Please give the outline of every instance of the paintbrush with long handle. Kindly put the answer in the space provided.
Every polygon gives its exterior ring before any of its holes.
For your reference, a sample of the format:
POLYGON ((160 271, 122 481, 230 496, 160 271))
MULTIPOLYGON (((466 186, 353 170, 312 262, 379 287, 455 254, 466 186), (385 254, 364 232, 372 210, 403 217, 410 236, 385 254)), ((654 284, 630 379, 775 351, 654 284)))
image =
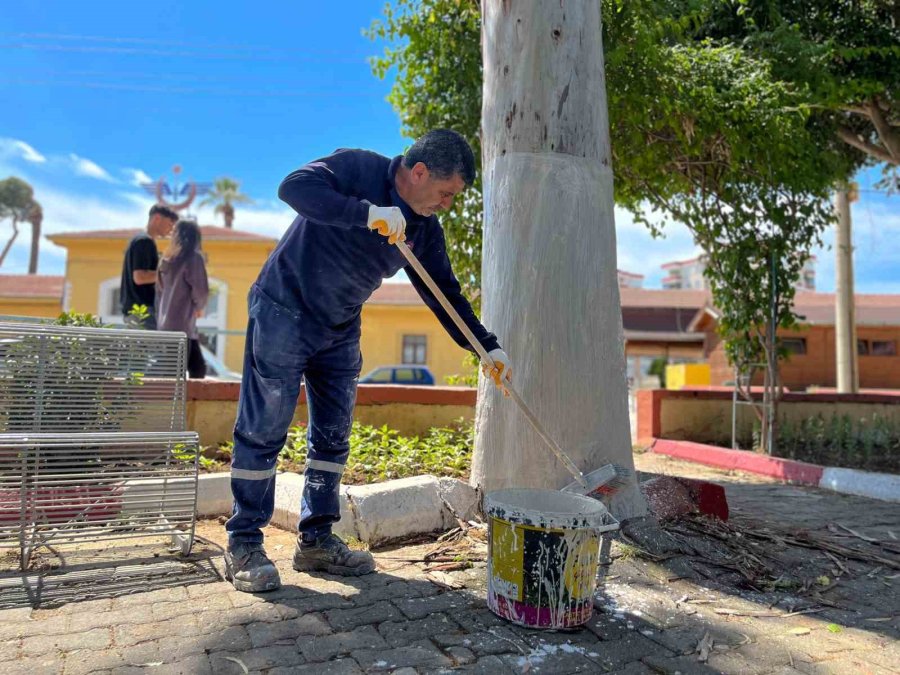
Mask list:
MULTIPOLYGON (((570 492, 576 492, 586 495, 607 496, 614 492, 623 484, 628 475, 628 471, 622 467, 609 464, 587 474, 583 474, 558 444, 548 433, 530 408, 509 382, 504 382, 503 385, 510 398, 516 403, 537 433, 576 480, 564 489, 570 492)), ((404 241, 398 240, 395 245, 432 293, 471 345, 483 363, 490 368, 495 368, 495 363, 488 353, 404 241)))

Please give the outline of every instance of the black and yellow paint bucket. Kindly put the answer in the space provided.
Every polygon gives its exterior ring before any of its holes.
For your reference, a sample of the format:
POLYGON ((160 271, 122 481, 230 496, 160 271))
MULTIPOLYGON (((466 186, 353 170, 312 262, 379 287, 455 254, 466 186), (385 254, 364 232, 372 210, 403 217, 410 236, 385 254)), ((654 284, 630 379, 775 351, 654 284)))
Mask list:
POLYGON ((489 493, 484 500, 489 523, 488 606, 495 614, 518 624, 538 628, 568 628, 584 624, 591 618, 602 532, 615 528, 604 505, 595 499, 565 492, 535 489, 510 489, 489 493))

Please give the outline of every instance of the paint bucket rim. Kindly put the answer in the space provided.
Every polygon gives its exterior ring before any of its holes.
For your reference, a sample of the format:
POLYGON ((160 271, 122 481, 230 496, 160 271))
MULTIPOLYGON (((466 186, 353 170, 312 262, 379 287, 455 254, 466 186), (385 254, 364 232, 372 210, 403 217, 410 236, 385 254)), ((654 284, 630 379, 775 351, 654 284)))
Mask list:
POLYGON ((489 515, 514 523, 542 528, 577 529, 601 529, 610 522, 610 512, 603 503, 593 498, 557 490, 534 488, 508 488, 490 492, 485 495, 485 512, 489 515))

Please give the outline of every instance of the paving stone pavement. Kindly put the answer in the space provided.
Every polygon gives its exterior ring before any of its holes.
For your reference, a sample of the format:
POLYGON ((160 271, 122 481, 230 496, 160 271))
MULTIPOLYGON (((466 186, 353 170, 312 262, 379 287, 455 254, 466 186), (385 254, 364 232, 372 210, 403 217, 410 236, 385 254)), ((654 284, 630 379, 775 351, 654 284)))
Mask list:
MULTIPOLYGON (((849 577, 861 577, 880 592, 871 609, 855 605, 790 616, 785 604, 770 609, 770 596, 736 593, 679 576, 667 562, 643 559, 618 544, 597 598, 598 611, 584 628, 569 632, 534 631, 509 624, 486 610, 483 561, 468 570, 447 574, 439 585, 426 576, 421 560, 433 541, 377 551, 378 573, 357 579, 296 573, 290 567, 294 536, 270 527, 266 547, 280 569, 285 587, 273 594, 240 594, 214 574, 221 571, 221 553, 212 545, 203 546, 175 572, 149 577, 124 595, 113 582, 129 571, 119 567, 110 578, 110 597, 103 597, 102 584, 50 597, 31 592, 29 602, 0 601, 0 670, 4 675, 56 673, 173 674, 241 675, 245 673, 338 675, 387 671, 402 675, 449 673, 614 673, 618 675, 653 673, 819 674, 896 673, 900 664, 900 625, 896 570, 876 570, 870 579, 863 565, 847 562, 849 577), (697 647, 702 641, 710 647, 701 662, 697 647)), ((725 484, 733 514, 812 530, 836 522, 871 537, 887 538, 889 529, 900 536, 900 506, 771 483, 755 477, 719 472, 653 456, 637 455, 640 470, 709 478, 725 484)), ((221 545, 224 535, 220 522, 203 521, 197 533, 221 545)), ((149 561, 172 558, 162 544, 149 561)), ((3 578, 11 579, 6 558, 3 578)))

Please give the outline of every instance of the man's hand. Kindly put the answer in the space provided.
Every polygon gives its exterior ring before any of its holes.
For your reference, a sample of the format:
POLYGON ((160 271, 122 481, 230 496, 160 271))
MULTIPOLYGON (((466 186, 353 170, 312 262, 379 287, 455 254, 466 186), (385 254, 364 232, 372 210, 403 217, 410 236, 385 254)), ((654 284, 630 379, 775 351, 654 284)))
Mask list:
POLYGON ((504 350, 498 348, 488 353, 488 356, 493 360, 494 366, 483 364, 482 368, 485 375, 491 378, 498 387, 505 392, 505 383, 510 383, 512 371, 510 364, 510 359, 504 350))
POLYGON ((373 205, 369 208, 368 222, 367 224, 370 229, 376 230, 382 235, 388 238, 389 243, 393 245, 398 241, 405 241, 405 231, 406 223, 400 207, 384 207, 373 205))

